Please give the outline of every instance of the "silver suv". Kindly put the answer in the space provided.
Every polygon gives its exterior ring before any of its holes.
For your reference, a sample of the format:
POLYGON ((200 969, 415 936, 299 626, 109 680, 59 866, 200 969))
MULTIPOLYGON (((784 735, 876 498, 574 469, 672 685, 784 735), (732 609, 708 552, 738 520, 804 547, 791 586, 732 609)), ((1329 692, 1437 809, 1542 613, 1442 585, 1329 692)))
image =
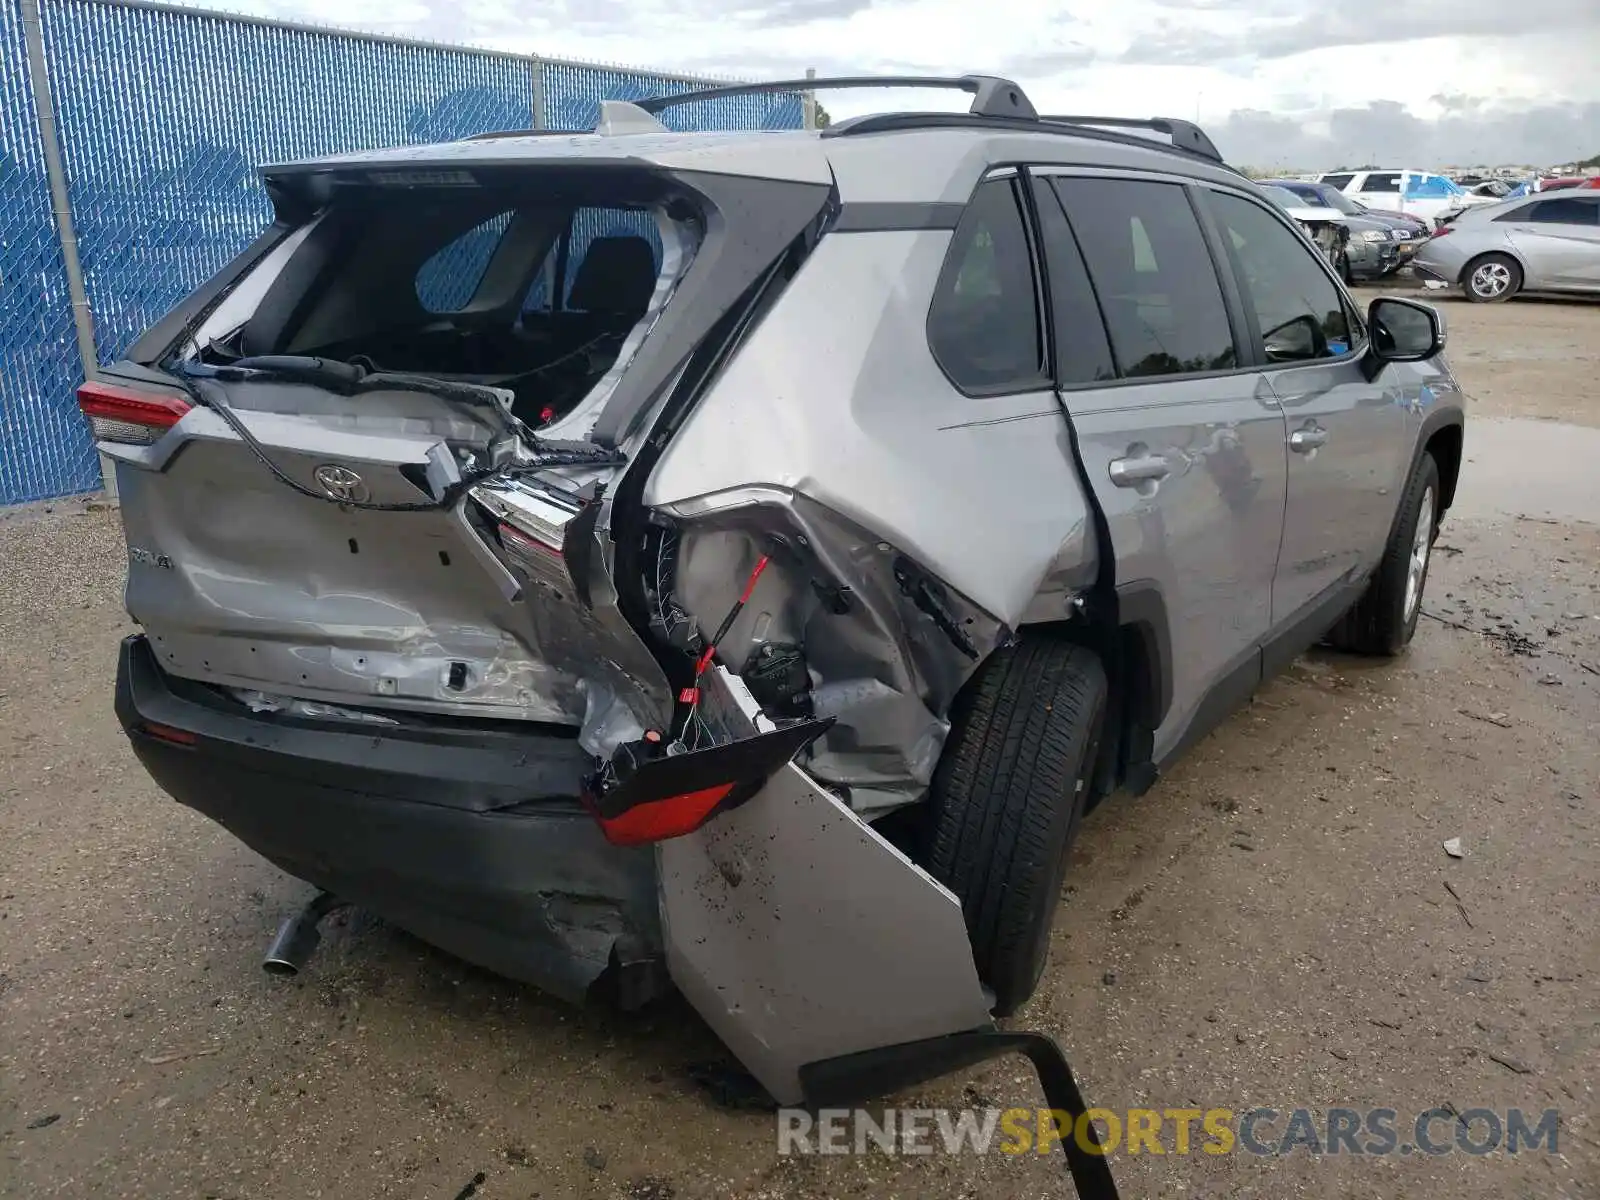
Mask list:
POLYGON ((159 785, 325 895, 286 928, 271 962, 295 970, 328 906, 353 902, 464 958, 575 1000, 603 991, 629 1005, 676 986, 774 1098, 787 1103, 958 1061, 947 1040, 1017 1010, 1041 978, 1068 849, 1087 807, 1116 790, 1147 790, 1160 769, 1313 642, 1393 656, 1413 637, 1433 538, 1455 488, 1462 455, 1462 395, 1441 357, 1443 322, 1429 306, 1383 297, 1362 312, 1307 237, 1185 121, 1039 116, 1014 83, 964 76, 972 112, 869 115, 816 132, 669 133, 654 114, 686 97, 607 105, 591 134, 514 133, 264 168, 277 222, 80 394, 104 453, 115 460, 129 555, 126 607, 143 632, 122 644, 116 707, 136 753, 159 785))

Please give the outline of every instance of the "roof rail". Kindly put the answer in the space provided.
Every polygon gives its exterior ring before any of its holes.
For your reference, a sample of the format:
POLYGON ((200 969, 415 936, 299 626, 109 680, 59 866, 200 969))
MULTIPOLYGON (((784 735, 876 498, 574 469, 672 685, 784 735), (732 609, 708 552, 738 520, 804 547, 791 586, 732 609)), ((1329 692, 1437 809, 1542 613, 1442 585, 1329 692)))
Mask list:
POLYGON ((723 86, 635 101, 637 107, 653 114, 676 105, 728 97, 785 92, 810 92, 819 90, 912 88, 961 90, 975 96, 968 111, 973 115, 1037 120, 1037 112, 1019 85, 1008 79, 984 75, 944 76, 885 76, 820 77, 723 86))
POLYGON ((1038 118, 1042 123, 1122 129, 1145 129, 1168 135, 1172 145, 1222 163, 1222 156, 1212 141, 1197 125, 1181 119, 1160 117, 1150 118, 1128 118, 1105 116, 1068 115, 1045 114, 1038 118))

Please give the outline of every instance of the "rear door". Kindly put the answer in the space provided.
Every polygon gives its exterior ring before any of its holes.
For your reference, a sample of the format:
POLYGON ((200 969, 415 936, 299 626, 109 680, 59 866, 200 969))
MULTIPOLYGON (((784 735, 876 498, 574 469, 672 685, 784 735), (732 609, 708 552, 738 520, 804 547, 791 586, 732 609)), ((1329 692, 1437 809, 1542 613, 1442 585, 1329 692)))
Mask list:
POLYGON ((1258 681, 1258 645, 1269 629, 1271 589, 1286 493, 1285 430, 1277 398, 1250 360, 1244 329, 1234 329, 1210 244, 1184 182, 1054 173, 1041 175, 1036 198, 1049 273, 1062 395, 1076 430, 1081 456, 1115 548, 1118 590, 1157 592, 1167 613, 1171 639, 1171 702, 1155 734, 1154 755, 1159 760, 1181 739, 1206 696, 1238 700, 1258 681))
POLYGON ((1585 290, 1600 290, 1600 193, 1571 191, 1524 206, 1505 219, 1513 243, 1527 267, 1527 287, 1585 290))
POLYGON ((1365 335, 1353 305, 1323 261, 1279 214, 1253 197, 1229 190, 1205 189, 1205 204, 1221 231, 1272 388, 1280 401, 1287 431, 1288 489, 1283 538, 1272 588, 1272 624, 1279 629, 1315 619, 1321 605, 1336 605, 1347 586, 1357 584, 1381 554, 1406 470, 1409 447, 1404 405, 1415 398, 1388 392, 1395 374, 1369 383, 1361 369, 1365 335))

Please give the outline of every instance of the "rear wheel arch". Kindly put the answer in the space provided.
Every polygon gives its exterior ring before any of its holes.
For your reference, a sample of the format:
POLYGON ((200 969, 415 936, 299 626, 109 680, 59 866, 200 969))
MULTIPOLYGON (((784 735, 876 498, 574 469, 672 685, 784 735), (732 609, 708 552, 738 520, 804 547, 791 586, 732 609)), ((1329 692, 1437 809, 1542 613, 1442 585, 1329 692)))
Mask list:
POLYGON ((1142 580, 1117 586, 1113 605, 1090 598, 1083 618, 1025 625, 1018 630, 1018 638, 1047 637, 1068 640, 1094 651, 1104 667, 1108 690, 1104 725, 1089 803, 1091 807, 1124 783, 1141 792, 1153 778, 1151 763, 1155 732, 1171 708, 1173 685, 1173 657, 1170 620, 1162 591, 1153 580, 1142 580))

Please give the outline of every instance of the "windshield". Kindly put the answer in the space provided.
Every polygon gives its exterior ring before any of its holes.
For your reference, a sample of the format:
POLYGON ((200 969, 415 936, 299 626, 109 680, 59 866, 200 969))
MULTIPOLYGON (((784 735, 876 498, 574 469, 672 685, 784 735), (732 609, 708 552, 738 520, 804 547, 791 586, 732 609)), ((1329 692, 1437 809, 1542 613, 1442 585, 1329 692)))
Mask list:
POLYGON ((1322 203, 1348 215, 1358 215, 1365 210, 1362 205, 1353 201, 1337 189, 1330 187, 1317 188, 1322 203))
POLYGON ((1265 185, 1260 188, 1266 196, 1280 207, 1286 209, 1298 207, 1307 207, 1307 202, 1287 189, 1280 186, 1270 185, 1265 185))

